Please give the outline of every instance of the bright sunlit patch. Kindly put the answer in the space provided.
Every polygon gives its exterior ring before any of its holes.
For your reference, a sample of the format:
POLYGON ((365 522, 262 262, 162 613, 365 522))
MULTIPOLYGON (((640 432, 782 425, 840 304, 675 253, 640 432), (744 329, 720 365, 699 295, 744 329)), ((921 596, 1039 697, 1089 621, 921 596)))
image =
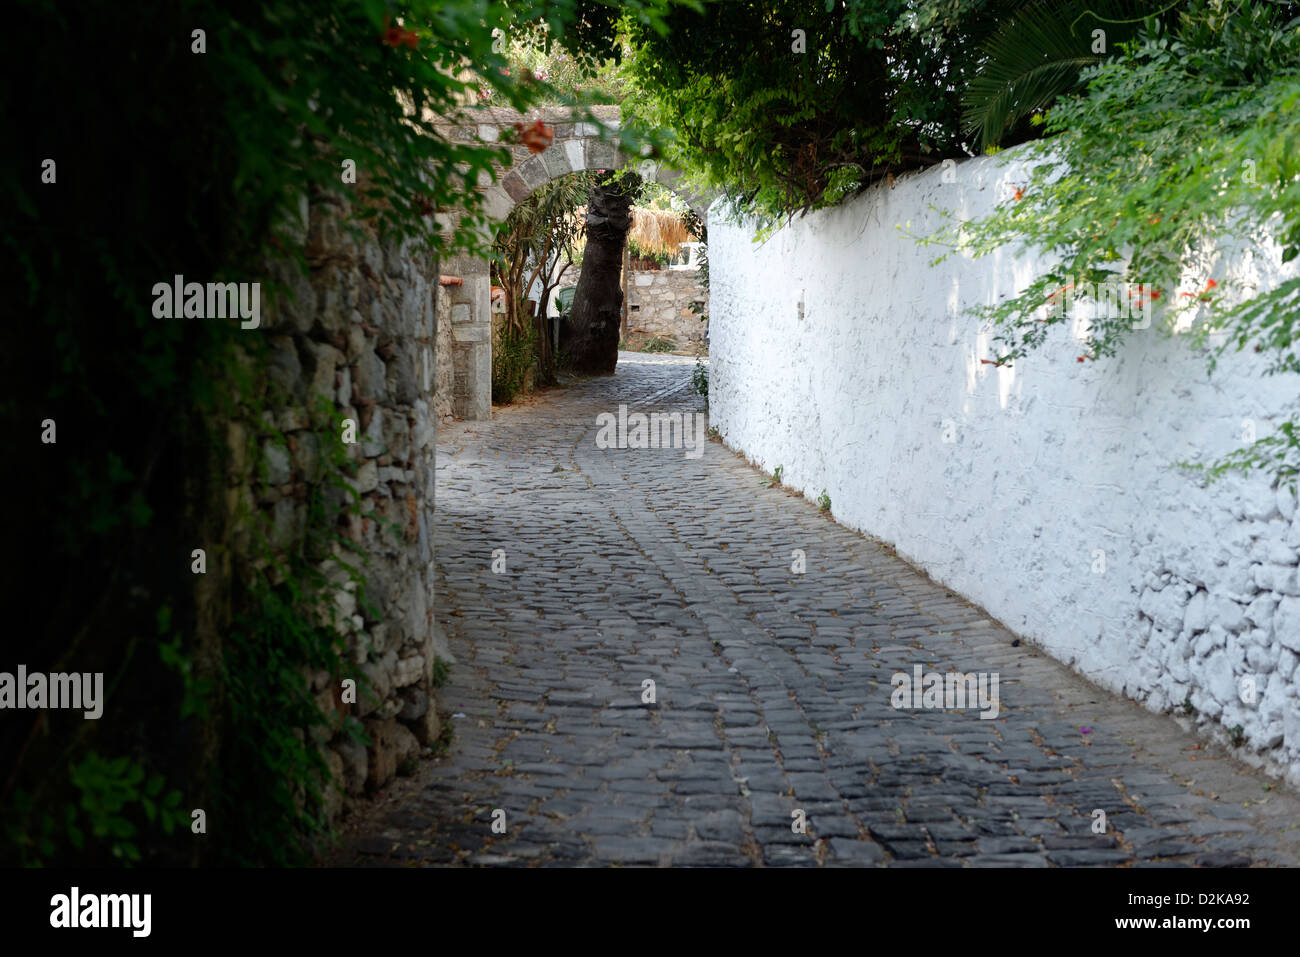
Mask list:
POLYGON ((1014 363, 997 368, 998 378, 999 402, 1001 409, 1006 409, 1011 395, 1016 389, 1016 376, 1014 363))

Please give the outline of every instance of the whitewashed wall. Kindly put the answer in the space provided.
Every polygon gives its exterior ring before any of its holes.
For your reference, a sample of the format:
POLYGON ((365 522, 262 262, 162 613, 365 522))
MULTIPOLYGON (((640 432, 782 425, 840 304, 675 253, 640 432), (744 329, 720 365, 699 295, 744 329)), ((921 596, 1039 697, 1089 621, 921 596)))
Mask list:
MULTIPOLYGON (((1258 356, 1235 356, 1210 378, 1205 356, 1157 328, 1135 333, 1119 358, 1079 364, 1082 347, 1064 330, 1044 350, 1003 370, 979 362, 994 355, 992 338, 964 309, 1008 295, 1031 278, 1033 261, 1010 253, 929 265, 939 250, 920 247, 909 235, 927 235, 942 223, 932 206, 969 216, 985 213, 1025 174, 1009 153, 903 178, 839 207, 797 220, 760 245, 716 203, 710 217, 711 305, 711 417, 727 444, 813 498, 826 489, 836 520, 895 545, 901 555, 1105 687, 1130 695, 1158 712, 1190 700, 1206 727, 1221 733, 1240 725, 1247 739, 1242 753, 1300 782, 1300 580, 1300 514, 1290 493, 1273 491, 1266 480, 1232 478, 1209 488, 1172 465, 1174 461, 1226 453, 1241 444, 1244 419, 1266 436, 1300 392, 1300 377, 1263 377, 1258 356), (1241 680, 1250 676, 1258 687, 1254 706, 1240 700, 1241 680)), ((1276 282, 1276 262, 1238 260, 1217 276, 1276 282)))

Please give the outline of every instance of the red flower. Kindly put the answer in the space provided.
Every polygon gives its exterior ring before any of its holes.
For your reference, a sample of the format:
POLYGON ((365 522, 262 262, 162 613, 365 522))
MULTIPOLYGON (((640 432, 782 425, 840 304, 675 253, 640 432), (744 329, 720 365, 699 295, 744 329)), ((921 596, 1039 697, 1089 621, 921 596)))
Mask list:
POLYGON ((1211 278, 1207 282, 1206 289, 1212 289, 1217 287, 1217 281, 1211 278))
POLYGON ((1081 363, 1085 362, 1085 357, 1082 356, 1078 357, 1076 361, 1079 363, 1081 363))
POLYGON ((382 38, 384 43, 395 48, 405 43, 412 49, 416 48, 418 41, 418 35, 413 31, 404 30, 391 24, 389 16, 384 17, 385 28, 382 38))

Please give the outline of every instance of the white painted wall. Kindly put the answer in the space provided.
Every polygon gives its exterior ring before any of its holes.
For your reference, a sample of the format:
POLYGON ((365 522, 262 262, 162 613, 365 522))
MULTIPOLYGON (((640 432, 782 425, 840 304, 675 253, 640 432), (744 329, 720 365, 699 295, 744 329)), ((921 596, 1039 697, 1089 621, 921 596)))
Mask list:
MULTIPOLYGON (((562 256, 552 264, 551 273, 552 282, 557 281, 562 275, 564 279, 577 276, 580 270, 579 264, 569 265, 562 256)), ((527 292, 526 297, 535 301, 540 300, 544 287, 543 278, 539 276, 533 283, 527 292)), ((547 303, 547 315, 552 318, 559 314, 556 302, 556 295, 560 289, 557 285, 552 291, 547 303)), ((530 274, 535 267, 535 260, 530 257, 526 270, 526 274, 530 274)))
MULTIPOLYGON (((893 544, 902 556, 1102 685, 1164 710, 1190 699, 1209 726, 1246 731, 1244 754, 1300 781, 1300 711, 1297 664, 1300 647, 1300 514, 1290 493, 1273 491, 1265 480, 1231 478, 1209 488, 1172 466, 1176 460, 1221 455, 1240 445, 1243 419, 1265 436, 1300 393, 1300 376, 1263 377, 1258 355, 1234 356, 1210 379, 1205 359, 1182 339, 1154 329, 1135 333, 1119 358, 1078 364, 1081 347, 1065 331, 1042 351, 1006 370, 979 363, 993 356, 991 336, 964 309, 1007 295, 1032 278, 1034 261, 1005 250, 980 260, 958 258, 930 267, 939 250, 921 247, 907 235, 927 235, 942 224, 932 206, 971 216, 987 212, 1024 173, 1014 167, 1019 151, 958 164, 954 183, 938 168, 872 190, 841 207, 799 219, 759 245, 715 203, 710 216, 711 308, 711 417, 727 444, 811 497, 828 490, 836 520, 893 544), (1259 688, 1254 707, 1239 700, 1240 680, 1251 675, 1259 688), (1098 551, 1105 553, 1105 573, 1092 571, 1098 551)), ((1231 271, 1265 283, 1276 280, 1277 262, 1237 260, 1231 271)))

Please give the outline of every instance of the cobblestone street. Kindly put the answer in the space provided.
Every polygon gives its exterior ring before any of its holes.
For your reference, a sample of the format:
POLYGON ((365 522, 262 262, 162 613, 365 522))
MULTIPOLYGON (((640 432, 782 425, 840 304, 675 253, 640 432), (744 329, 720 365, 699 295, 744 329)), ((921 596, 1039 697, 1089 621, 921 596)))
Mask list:
POLYGON ((703 402, 689 390, 693 359, 623 353, 616 373, 493 412, 492 422, 458 422, 438 430, 436 519, 437 611, 457 656, 441 700, 455 734, 448 755, 421 761, 415 775, 394 782, 351 824, 333 862, 366 866, 482 865, 1007 866, 1296 865, 1300 860, 1300 802, 1290 792, 1162 717, 1088 683, 897 558, 888 548, 836 524, 814 504, 778 486, 715 440, 695 459, 679 449, 598 449, 596 415, 630 410, 695 412, 703 402), (988 721, 975 709, 893 708, 891 677, 923 671, 997 673, 1000 712, 988 721), (806 553, 806 573, 790 570, 795 549, 806 553), (505 572, 492 571, 495 549, 505 549, 505 572), (495 810, 504 810, 505 833, 493 833, 495 810), (654 681, 654 704, 642 703, 645 681, 654 681), (1105 832, 1092 832, 1097 809, 1105 812, 1105 832))

